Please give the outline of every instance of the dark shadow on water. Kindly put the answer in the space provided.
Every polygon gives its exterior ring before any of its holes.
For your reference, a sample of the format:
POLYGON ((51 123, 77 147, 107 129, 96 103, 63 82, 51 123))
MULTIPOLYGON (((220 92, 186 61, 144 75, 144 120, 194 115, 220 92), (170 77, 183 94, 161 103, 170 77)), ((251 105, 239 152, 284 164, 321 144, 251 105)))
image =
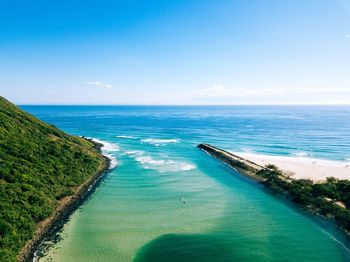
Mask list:
POLYGON ((214 261, 218 262, 229 261, 242 261, 238 254, 235 254, 232 244, 221 236, 214 234, 165 234, 151 241, 141 248, 135 257, 134 262, 161 262, 165 261, 170 262, 180 262, 189 261, 194 262, 198 261, 205 262, 210 262, 214 261))

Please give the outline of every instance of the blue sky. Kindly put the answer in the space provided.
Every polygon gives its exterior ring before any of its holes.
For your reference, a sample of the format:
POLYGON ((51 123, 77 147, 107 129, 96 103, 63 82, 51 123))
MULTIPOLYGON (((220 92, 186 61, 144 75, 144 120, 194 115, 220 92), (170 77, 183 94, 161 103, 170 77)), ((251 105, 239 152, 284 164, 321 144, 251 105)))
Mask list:
POLYGON ((0 0, 0 94, 18 104, 350 104, 350 0, 236 0, 110 1, 32 1, 0 0))

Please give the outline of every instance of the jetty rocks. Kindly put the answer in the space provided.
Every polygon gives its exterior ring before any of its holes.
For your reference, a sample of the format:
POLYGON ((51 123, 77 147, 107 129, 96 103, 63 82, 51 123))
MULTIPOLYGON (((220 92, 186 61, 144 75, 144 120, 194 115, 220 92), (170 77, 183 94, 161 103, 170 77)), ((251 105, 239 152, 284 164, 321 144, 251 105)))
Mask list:
POLYGON ((248 160, 238 156, 232 153, 216 147, 208 144, 199 144, 197 147, 213 157, 225 163, 230 167, 245 175, 246 175, 260 182, 264 180, 263 178, 256 175, 257 172, 263 169, 265 169, 265 167, 248 160))

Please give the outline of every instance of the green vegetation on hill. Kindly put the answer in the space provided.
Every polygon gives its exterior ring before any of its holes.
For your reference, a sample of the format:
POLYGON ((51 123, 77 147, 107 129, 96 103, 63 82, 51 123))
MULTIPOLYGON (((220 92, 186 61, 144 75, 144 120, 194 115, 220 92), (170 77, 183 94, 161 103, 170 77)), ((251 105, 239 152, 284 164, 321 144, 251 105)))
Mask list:
POLYGON ((293 201, 299 205, 329 218, 334 218, 339 225, 350 233, 350 180, 340 180, 333 178, 328 178, 325 183, 314 183, 310 180, 306 180, 302 179, 298 180, 294 180, 286 179, 281 171, 273 165, 269 165, 266 169, 259 170, 256 175, 263 177, 264 181, 263 183, 273 190, 279 192, 287 192, 293 201))
POLYGON ((0 261, 15 261, 18 253, 27 241, 32 238, 37 223, 50 216, 58 205, 58 201, 64 197, 72 194, 77 187, 96 174, 106 164, 104 159, 92 143, 82 138, 70 136, 52 126, 41 121, 20 109, 0 96, 0 261))

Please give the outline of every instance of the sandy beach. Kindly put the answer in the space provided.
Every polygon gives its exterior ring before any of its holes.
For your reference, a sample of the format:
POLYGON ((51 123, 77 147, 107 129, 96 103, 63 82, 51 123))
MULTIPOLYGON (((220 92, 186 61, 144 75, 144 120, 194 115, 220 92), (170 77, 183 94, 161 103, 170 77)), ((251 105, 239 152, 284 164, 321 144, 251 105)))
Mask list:
POLYGON ((278 156, 274 156, 258 154, 241 152, 231 152, 241 157, 249 160, 261 165, 273 164, 290 175, 291 178, 298 179, 308 179, 312 180, 316 182, 324 181, 328 177, 334 177, 340 179, 350 179, 350 162, 335 161, 311 158, 300 157, 278 156))

